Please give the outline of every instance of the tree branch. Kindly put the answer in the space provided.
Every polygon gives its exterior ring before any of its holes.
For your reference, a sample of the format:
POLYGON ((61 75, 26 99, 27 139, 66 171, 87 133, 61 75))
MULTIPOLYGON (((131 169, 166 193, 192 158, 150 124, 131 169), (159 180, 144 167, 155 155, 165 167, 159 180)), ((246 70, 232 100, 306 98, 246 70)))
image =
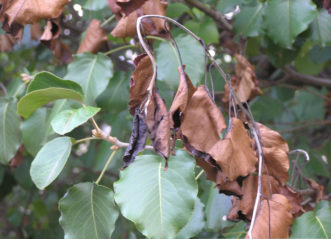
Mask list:
POLYGON ((211 17, 217 22, 221 24, 224 28, 224 29, 228 31, 232 31, 233 29, 232 25, 228 22, 220 12, 209 7, 208 7, 200 1, 196 0, 185 0, 187 3, 197 8, 205 13, 211 17))
POLYGON ((296 72, 295 70, 288 66, 284 67, 284 69, 285 72, 291 80, 298 81, 309 84, 319 86, 324 86, 330 88, 331 88, 331 78, 329 79, 317 77, 300 73, 296 72))

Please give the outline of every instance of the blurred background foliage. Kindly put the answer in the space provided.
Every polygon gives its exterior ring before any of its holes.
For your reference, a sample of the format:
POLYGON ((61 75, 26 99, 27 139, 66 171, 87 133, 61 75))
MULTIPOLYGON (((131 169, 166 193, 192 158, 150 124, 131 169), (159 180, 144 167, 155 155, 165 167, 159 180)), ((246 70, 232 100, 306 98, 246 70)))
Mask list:
MULTIPOLYGON (((219 63, 228 74, 234 74, 235 52, 245 55, 254 66, 263 94, 250 102, 252 112, 256 120, 280 132, 288 142, 291 149, 301 148, 308 152, 311 160, 302 169, 305 176, 312 178, 324 186, 326 198, 330 199, 331 186, 330 179, 331 147, 331 15, 323 8, 322 1, 293 1, 295 8, 290 16, 299 21, 289 22, 283 14, 287 11, 276 11, 282 7, 281 1, 271 0, 207 0, 199 1, 212 10, 207 12, 194 5, 196 1, 168 1, 167 16, 175 19, 201 37, 219 63), (227 29, 217 18, 219 12, 229 19, 231 29, 227 29)), ((95 180, 102 169, 111 152, 109 143, 96 141, 76 146, 59 178, 44 191, 39 191, 32 183, 29 172, 31 161, 42 145, 54 136, 47 124, 63 102, 57 101, 53 108, 47 107, 40 108, 27 120, 22 122, 20 128, 25 149, 21 153, 23 157, 23 163, 17 167, 0 164, 0 238, 63 238, 63 232, 59 224, 58 200, 65 194, 67 188, 76 183, 95 180), (40 139, 40 145, 36 145, 36 139, 40 139)), ((133 69, 132 60, 142 50, 135 48, 110 54, 114 69, 112 77, 106 80, 107 88, 96 100, 96 105, 102 109, 96 119, 104 129, 111 129, 112 135, 127 143, 133 122, 128 109, 130 75, 133 69)), ((20 73, 32 75, 40 71, 49 71, 60 77, 67 75, 68 66, 54 58, 51 51, 30 37, 30 26, 26 25, 21 44, 15 45, 12 52, 0 52, 0 75, 1 97, 24 94, 19 90, 22 84, 20 73)), ((199 196, 204 205, 205 227, 196 238, 240 238, 245 236, 245 224, 229 222, 225 217, 231 205, 230 198, 219 194, 212 184, 203 175, 199 180, 199 196)), ((112 15, 105 0, 72 0, 65 9, 61 21, 63 41, 75 52, 89 23, 93 19, 105 20, 112 15)), ((202 49, 194 39, 174 27, 172 33, 179 47, 186 70, 194 84, 203 84, 205 75, 213 80, 216 100, 225 114, 224 105, 220 102, 224 89, 224 80, 213 70, 205 69, 205 57, 202 49)), ((168 42, 155 40, 154 45, 158 69, 158 86, 160 93, 169 105, 178 84, 178 75, 177 71, 178 59, 168 42)), ((130 222, 120 215, 112 238, 139 238, 143 237, 130 222)), ((118 178, 122 153, 118 153, 110 168, 106 173, 103 184, 111 188, 113 184, 118 178)), ((108 34, 108 50, 127 44, 136 44, 134 39, 117 39, 108 34)), ((76 129, 69 135, 77 139, 88 136, 92 127, 89 123, 76 129)), ((104 27, 108 33, 114 28, 117 22, 113 21, 104 27)), ((71 107, 75 107, 74 103, 66 102, 71 107)), ((80 74, 73 69, 72 74, 80 74)))

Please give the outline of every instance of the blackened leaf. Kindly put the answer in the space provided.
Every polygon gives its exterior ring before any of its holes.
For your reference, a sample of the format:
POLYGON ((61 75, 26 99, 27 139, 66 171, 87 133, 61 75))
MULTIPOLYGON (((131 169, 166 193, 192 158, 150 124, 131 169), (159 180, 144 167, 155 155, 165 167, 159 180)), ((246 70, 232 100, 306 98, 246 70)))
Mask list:
POLYGON ((140 114, 139 109, 136 109, 136 112, 134 116, 132 132, 129 141, 129 145, 127 148, 123 157, 124 164, 123 168, 125 168, 134 161, 136 155, 144 149, 147 136, 148 132, 147 125, 145 124, 143 116, 140 114))

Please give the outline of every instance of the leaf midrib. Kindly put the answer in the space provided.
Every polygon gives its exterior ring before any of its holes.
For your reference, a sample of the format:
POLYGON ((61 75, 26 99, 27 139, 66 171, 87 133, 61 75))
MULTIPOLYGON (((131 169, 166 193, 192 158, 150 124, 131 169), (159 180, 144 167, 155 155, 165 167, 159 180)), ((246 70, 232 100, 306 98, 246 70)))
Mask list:
POLYGON ((87 80, 86 91, 86 96, 87 94, 86 98, 89 99, 88 89, 90 88, 90 85, 92 77, 92 73, 94 70, 97 59, 97 56, 95 56, 90 69, 89 72, 87 80))
POLYGON ((316 219, 318 222, 320 226, 321 227, 326 239, 328 239, 329 238, 324 227, 322 223, 317 215, 315 215, 316 219))
POLYGON ((6 104, 3 114, 3 128, 2 133, 3 131, 2 137, 3 135, 2 139, 3 137, 3 146, 4 154, 3 154, 6 159, 7 152, 7 148, 5 144, 7 143, 5 143, 6 141, 6 136, 5 132, 7 128, 6 127, 6 116, 9 104, 9 102, 7 103, 6 104))

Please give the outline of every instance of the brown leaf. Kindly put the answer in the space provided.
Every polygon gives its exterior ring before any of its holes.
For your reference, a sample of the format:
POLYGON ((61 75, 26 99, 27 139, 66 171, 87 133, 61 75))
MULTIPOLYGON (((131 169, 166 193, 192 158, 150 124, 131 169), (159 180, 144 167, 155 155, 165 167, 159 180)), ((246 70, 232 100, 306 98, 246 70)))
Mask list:
POLYGON ((39 39, 43 33, 42 28, 41 30, 41 26, 39 22, 35 22, 37 23, 34 23, 30 25, 31 39, 35 40, 39 40, 39 39))
POLYGON ((264 157, 264 163, 267 168, 263 167, 264 173, 269 174, 273 176, 280 181, 281 185, 285 185, 289 177, 288 173, 289 167, 289 161, 288 156, 289 148, 287 143, 281 136, 278 132, 270 129, 261 123, 257 123, 257 125, 260 135, 262 145, 262 149, 264 157))
POLYGON ((116 15, 117 19, 128 15, 132 12, 136 10, 141 7, 142 3, 143 4, 148 0, 107 0, 107 2, 112 12, 116 15))
POLYGON ((216 186, 219 190, 219 193, 223 193, 227 195, 234 195, 240 197, 241 197, 243 193, 241 188, 238 182, 236 181, 229 181, 221 184, 217 184, 216 186))
MULTIPOLYGON (((181 130, 183 135, 187 138, 188 142, 197 150, 211 154, 210 151, 213 147, 220 139, 220 135, 222 131, 226 128, 225 122, 223 116, 221 112, 216 105, 212 100, 209 95, 204 86, 199 86, 193 94, 188 103, 187 106, 182 114, 181 130)), ((185 104, 185 97, 182 98, 185 104)), ((181 108, 184 108, 184 103, 181 108)), ((189 99, 189 92, 187 95, 189 99)), ((181 107, 179 105, 179 110, 181 107)))
POLYGON ((90 23, 85 36, 80 45, 77 51, 77 54, 84 52, 86 52, 97 53, 99 50, 107 41, 108 40, 106 32, 100 27, 100 21, 96 19, 93 19, 90 23))
POLYGON ((232 117, 232 125, 226 136, 224 140, 220 140, 214 145, 210 151, 210 154, 215 160, 222 170, 222 177, 224 182, 232 181, 238 178, 239 176, 244 177, 251 173, 255 171, 256 167, 255 167, 257 160, 258 160, 254 151, 251 144, 251 140, 241 120, 232 117))
POLYGON ((161 97, 155 87, 153 91, 152 99, 149 104, 147 108, 147 114, 145 118, 145 122, 147 125, 150 134, 150 138, 152 142, 153 147, 157 153, 158 153, 166 159, 166 169, 167 167, 167 161, 169 157, 170 151, 170 123, 166 105, 164 101, 161 97))
POLYGON ((0 52, 12 51, 11 50, 13 49, 13 45, 14 46, 16 41, 14 37, 13 37, 9 34, 4 34, 0 35, 0 52))
POLYGON ((148 87, 153 74, 153 68, 150 60, 148 56, 145 53, 138 56, 134 59, 134 64, 136 68, 132 74, 130 82, 130 97, 129 104, 130 112, 133 116, 135 112, 136 108, 140 106, 142 102, 146 99, 147 93, 147 89, 148 87))
MULTIPOLYGON (((235 57, 237 61, 235 68, 235 76, 231 80, 232 87, 236 93, 241 102, 245 102, 251 100, 255 97, 262 94, 262 91, 258 87, 258 81, 254 71, 254 68, 243 55, 236 54, 235 57)), ((225 90, 223 98, 223 102, 228 103, 229 101, 229 87, 227 83, 225 86, 225 90)))
MULTIPOLYGON (((278 194, 273 194, 271 200, 262 200, 261 204, 261 208, 259 210, 256 221, 253 228, 252 233, 252 238, 288 238, 289 236, 290 227, 293 222, 293 218, 291 212, 290 214, 291 206, 286 197, 282 195, 278 194)), ((249 238, 247 233, 245 239, 249 238)))
MULTIPOLYGON (((166 11, 167 3, 161 0, 147 0, 141 7, 136 10, 132 12, 128 15, 121 18, 115 28, 111 33, 114 37, 118 37, 123 38, 136 36, 136 24, 138 17, 151 14, 155 15, 159 15, 166 16, 166 11)), ((163 35, 164 31, 164 20, 156 18, 149 18, 151 19, 146 19, 142 22, 144 31, 146 34, 153 35, 163 35)))
MULTIPOLYGON (((230 220, 245 219, 251 220, 253 210, 258 186, 258 177, 252 174, 243 180, 241 189, 242 193, 242 197, 238 200, 234 200, 236 205, 232 205, 231 214, 229 213, 228 217, 230 220)), ((266 175, 262 175, 262 194, 264 198, 270 198, 271 195, 279 192, 279 185, 277 181, 273 177, 266 175)))
POLYGON ((196 89, 196 87, 194 87, 186 73, 184 72, 185 66, 181 67, 179 65, 178 70, 180 75, 180 79, 179 86, 169 111, 171 123, 171 127, 174 128, 179 128, 181 124, 183 112, 185 111, 187 105, 196 89))
POLYGON ((298 217, 299 216, 303 213, 305 212, 301 205, 301 202, 305 199, 300 194, 296 192, 286 185, 287 186, 281 187, 279 189, 279 193, 285 196, 288 200, 292 208, 290 212, 294 217, 298 217))
POLYGON ((64 6, 71 0, 36 0, 32 1, 26 0, 2 0, 2 7, 0 13, 0 20, 3 25, 3 29, 14 36, 17 36, 18 31, 23 28, 26 24, 30 24, 38 22, 43 19, 49 19, 58 17, 62 13, 64 6))
POLYGON ((53 19, 54 20, 51 20, 47 21, 46 27, 40 39, 42 43, 52 51, 56 58, 60 60, 65 63, 69 63, 73 60, 71 51, 68 46, 61 42, 58 38, 59 37, 61 32, 59 26, 58 21, 53 19))
POLYGON ((309 177, 306 181, 307 185, 312 189, 313 189, 314 193, 311 196, 314 202, 316 203, 322 200, 324 196, 324 187, 323 185, 319 185, 316 181, 310 178, 309 177))
POLYGON ((127 147, 123 157, 124 164, 123 168, 125 168, 134 161, 136 155, 144 149, 146 140, 147 138, 148 130, 147 126, 144 121, 144 118, 142 114, 140 114, 139 109, 136 109, 133 121, 133 126, 131 135, 129 141, 129 146, 127 147))
POLYGON ((331 0, 323 0, 323 9, 324 7, 327 11, 328 9, 328 13, 331 14, 331 0))

